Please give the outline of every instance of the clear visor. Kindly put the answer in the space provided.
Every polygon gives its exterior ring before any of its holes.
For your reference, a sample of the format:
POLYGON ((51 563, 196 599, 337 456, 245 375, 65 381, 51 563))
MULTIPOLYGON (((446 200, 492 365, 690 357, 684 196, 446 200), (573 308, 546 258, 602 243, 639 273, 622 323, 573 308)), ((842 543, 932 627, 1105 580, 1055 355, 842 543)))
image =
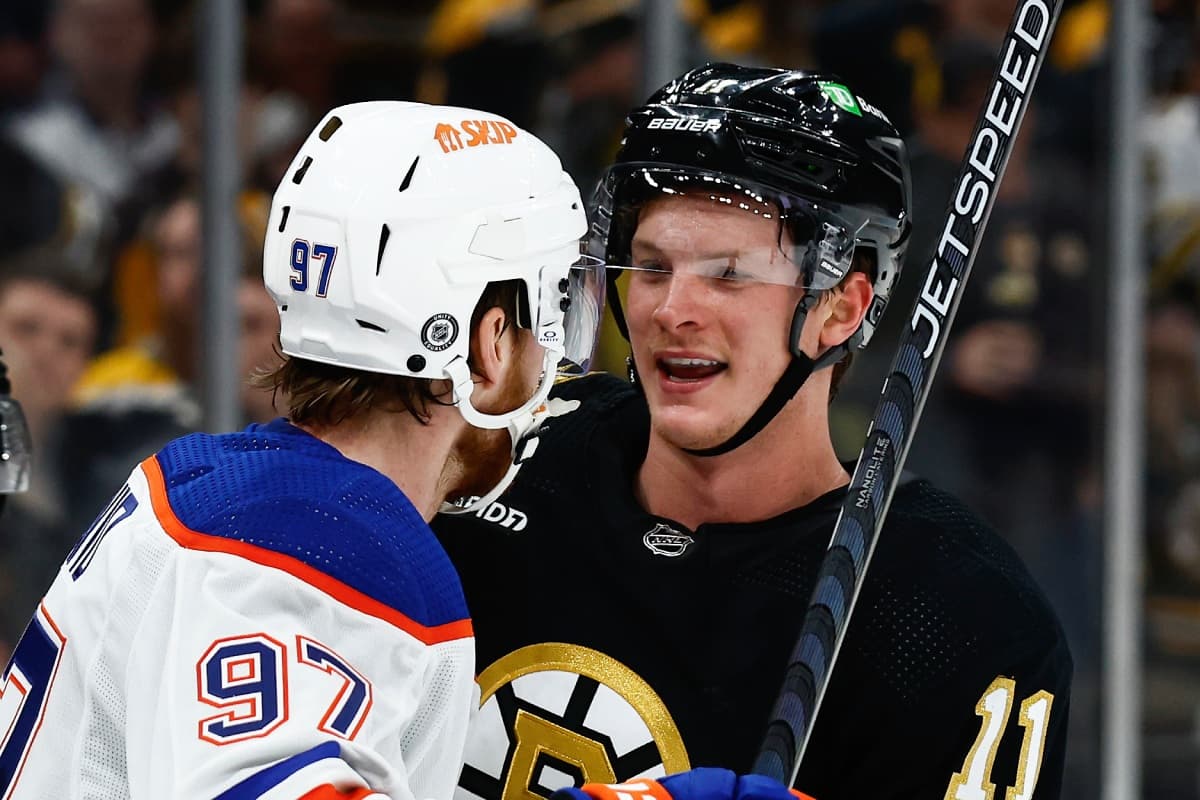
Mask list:
POLYGON ((604 303, 606 282, 603 259, 581 254, 580 259, 565 270, 548 266, 543 268, 537 318, 534 329, 539 345, 558 355, 558 372, 562 374, 582 374, 588 372, 595 351, 604 303))
POLYGON ((784 195, 768 188, 686 168, 631 164, 610 170, 596 191, 593 225, 586 244, 586 251, 616 269, 631 271, 650 281, 680 274, 721 282, 769 284, 816 290, 834 288, 850 270, 857 238, 864 225, 827 203, 818 204, 802 197, 784 195))

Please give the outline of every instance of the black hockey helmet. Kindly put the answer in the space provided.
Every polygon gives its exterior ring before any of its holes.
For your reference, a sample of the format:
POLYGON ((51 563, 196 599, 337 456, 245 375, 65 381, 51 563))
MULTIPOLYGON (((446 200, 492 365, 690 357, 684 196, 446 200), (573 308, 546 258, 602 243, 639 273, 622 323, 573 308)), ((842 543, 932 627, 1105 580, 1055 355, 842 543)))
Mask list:
POLYGON ((796 284, 818 292, 834 287, 846 273, 855 250, 874 249, 874 301, 860 328, 840 352, 867 345, 901 269, 910 231, 911 181, 903 140, 884 114, 831 75, 719 63, 691 70, 657 91, 646 104, 630 113, 619 152, 595 190, 589 248, 613 267, 629 266, 629 250, 641 205, 659 192, 717 188, 773 204, 779 211, 799 252, 787 254, 801 271, 796 284))
POLYGON ((592 223, 587 248, 609 265, 610 303, 620 329, 629 338, 615 284, 622 267, 645 268, 631 263, 630 247, 642 207, 653 198, 668 194, 701 194, 756 214, 781 218, 778 246, 796 270, 787 283, 807 290, 794 313, 788 340, 793 360, 757 411, 732 438, 719 446, 690 452, 706 456, 719 455, 740 446, 764 428, 800 388, 812 371, 840 362, 848 351, 865 346, 876 329, 902 265, 910 233, 911 182, 907 155, 901 137, 884 113, 829 74, 715 63, 689 71, 657 91, 646 104, 630 113, 618 155, 599 183, 592 201, 592 223), (811 360, 798 346, 806 311, 850 272, 856 253, 874 257, 861 260, 873 280, 874 299, 858 330, 846 342, 811 360))

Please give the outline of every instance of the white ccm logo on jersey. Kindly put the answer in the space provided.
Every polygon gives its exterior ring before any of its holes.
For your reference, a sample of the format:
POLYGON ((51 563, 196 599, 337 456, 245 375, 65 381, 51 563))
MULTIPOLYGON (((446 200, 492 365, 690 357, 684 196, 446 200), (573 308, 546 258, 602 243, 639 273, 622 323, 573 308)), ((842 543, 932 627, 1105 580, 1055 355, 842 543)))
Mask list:
POLYGON ((680 117, 678 118, 656 118, 649 121, 647 129, 655 129, 700 132, 716 131, 720 129, 720 120, 707 120, 697 117, 680 117))

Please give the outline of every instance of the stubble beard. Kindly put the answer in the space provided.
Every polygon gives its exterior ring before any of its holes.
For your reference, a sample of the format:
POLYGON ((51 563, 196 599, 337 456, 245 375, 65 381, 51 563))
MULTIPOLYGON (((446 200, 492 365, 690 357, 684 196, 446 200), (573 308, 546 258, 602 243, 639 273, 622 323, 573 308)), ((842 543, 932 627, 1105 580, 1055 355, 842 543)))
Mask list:
MULTIPOLYGON (((449 493, 448 500, 484 496, 499 484, 511 466, 513 442, 507 429, 483 429, 468 425, 451 457, 458 462, 461 479, 449 493)), ((537 389, 537 378, 532 382, 526 381, 523 375, 513 374, 502 392, 498 407, 504 411, 514 410, 527 402, 537 389)))

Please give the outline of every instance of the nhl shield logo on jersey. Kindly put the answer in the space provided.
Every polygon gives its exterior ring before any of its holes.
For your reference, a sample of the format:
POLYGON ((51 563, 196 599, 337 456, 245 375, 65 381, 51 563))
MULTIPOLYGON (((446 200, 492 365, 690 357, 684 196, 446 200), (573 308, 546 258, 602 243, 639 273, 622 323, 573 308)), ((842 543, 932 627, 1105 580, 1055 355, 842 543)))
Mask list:
POLYGON ((695 541, 693 537, 682 533, 663 523, 658 523, 655 527, 646 533, 643 538, 643 543, 653 554, 671 558, 682 556, 695 541))
POLYGON ((622 663, 596 650, 569 644, 549 643, 526 646, 496 661, 478 676, 482 704, 469 730, 463 770, 454 800, 538 800, 559 788, 591 782, 616 783, 644 777, 656 778, 688 769, 690 765, 679 731, 665 705, 649 685, 622 663))

